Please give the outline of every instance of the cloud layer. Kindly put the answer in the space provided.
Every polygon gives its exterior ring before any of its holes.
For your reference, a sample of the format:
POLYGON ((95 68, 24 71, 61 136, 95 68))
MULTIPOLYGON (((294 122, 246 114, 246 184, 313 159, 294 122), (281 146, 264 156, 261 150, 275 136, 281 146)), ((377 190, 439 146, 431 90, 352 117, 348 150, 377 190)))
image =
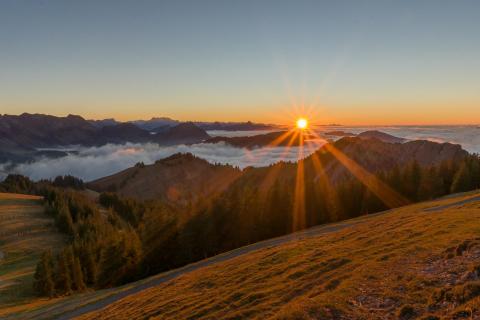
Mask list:
MULTIPOLYGON (((184 145, 168 147, 161 147, 155 144, 134 144, 116 145, 110 144, 100 147, 84 148, 80 147, 66 157, 55 159, 49 159, 43 158, 31 163, 18 165, 12 170, 7 171, 26 175, 36 180, 46 178, 52 178, 58 175, 72 174, 88 181, 112 174, 132 166, 139 161, 149 164, 178 152, 185 153, 189 152, 212 163, 230 164, 242 168, 249 166, 266 166, 281 160, 290 161, 296 161, 301 157, 298 147, 284 148, 286 147, 263 148, 251 150, 236 148, 222 143, 215 144, 198 144, 188 146, 184 145)), ((480 128, 473 126, 405 126, 391 127, 320 127, 318 132, 336 130, 358 133, 369 130, 379 130, 400 137, 412 140, 417 139, 424 139, 441 143, 446 142, 461 144, 463 148, 472 153, 480 153, 480 128)), ((222 135, 237 136, 246 132, 223 132, 217 131, 215 135, 222 135)), ((0 163, 0 180, 2 179, 8 166, 0 163)), ((303 157, 308 155, 316 148, 306 148, 303 157)), ((258 130, 250 133, 259 134, 258 130)))
POLYGON ((320 132, 325 131, 341 130, 346 132, 359 133, 370 130, 378 130, 392 135, 410 140, 428 140, 439 143, 449 142, 447 143, 459 144, 466 150, 472 153, 480 153, 480 127, 474 126, 393 126, 375 127, 322 127, 320 132))
MULTIPOLYGON (((86 181, 90 181, 102 177, 113 174, 134 165, 138 162, 149 164, 176 153, 191 153, 212 163, 230 164, 242 168, 249 166, 266 166, 281 160, 290 161, 296 161, 301 157, 299 147, 273 147, 250 150, 232 147, 222 142, 217 144, 199 144, 187 146, 183 145, 168 147, 161 147, 155 144, 136 144, 128 143, 124 145, 108 144, 100 147, 78 148, 75 153, 71 153, 65 157, 54 159, 43 158, 31 163, 19 164, 12 171, 28 176, 34 180, 54 178, 59 175, 70 174, 81 178, 86 181)), ((306 148, 303 157, 308 155, 314 150, 306 148)), ((0 165, 0 170, 5 170, 5 166, 0 165)))

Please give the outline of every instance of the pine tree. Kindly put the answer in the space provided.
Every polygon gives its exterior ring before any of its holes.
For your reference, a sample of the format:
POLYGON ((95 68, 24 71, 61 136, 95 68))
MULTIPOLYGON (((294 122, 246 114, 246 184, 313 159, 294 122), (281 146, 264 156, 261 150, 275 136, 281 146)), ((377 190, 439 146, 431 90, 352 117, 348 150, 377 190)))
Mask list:
MULTIPOLYGON (((70 279, 73 280, 73 271, 74 259, 74 255, 72 246, 67 246, 63 251, 64 257, 65 255, 65 260, 67 264, 67 267, 69 271, 70 279)), ((74 286, 72 286, 72 289, 75 289, 74 286)), ((72 284, 73 285, 73 281, 72 284)))
POLYGON ((473 156, 470 162, 470 175, 471 185, 471 189, 476 189, 480 188, 480 162, 478 157, 477 156, 473 156))
POLYGON ((423 170, 422 171, 420 186, 418 192, 418 200, 427 200, 436 198, 444 194, 443 187, 443 181, 435 167, 431 167, 423 170))
POLYGON ((51 251, 45 251, 42 255, 40 260, 36 267, 36 270, 34 276, 34 289, 37 294, 42 296, 53 297, 55 294, 55 285, 53 279, 53 259, 51 251))
POLYGON ((91 245, 90 244, 86 244, 83 248, 82 260, 84 268, 83 269, 84 276, 84 280, 87 284, 91 286, 95 286, 97 282, 98 267, 94 257, 94 251, 91 245))
POLYGON ((440 165, 438 172, 441 177, 443 181, 443 194, 447 194, 451 192, 451 189, 454 177, 457 170, 457 166, 453 161, 449 160, 450 161, 443 161, 440 165))
POLYGON ((57 268, 55 276, 56 278, 56 290, 58 293, 67 295, 71 293, 72 286, 71 279, 71 273, 69 269, 69 266, 65 252, 63 252, 58 255, 57 262, 57 268))
POLYGON ((415 160, 407 167, 404 176, 405 177, 404 184, 405 195, 412 201, 418 201, 418 191, 421 179, 421 169, 417 161, 415 160))
POLYGON ((456 174, 455 174, 451 188, 451 192, 453 193, 464 192, 469 190, 471 186, 471 177, 468 164, 465 162, 463 162, 456 174))
POLYGON ((74 234, 74 227, 72 218, 69 210, 67 206, 63 203, 59 205, 58 213, 56 221, 58 229, 62 232, 73 236, 74 234))
POLYGON ((70 274, 71 284, 72 290, 77 291, 83 291, 85 288, 85 283, 84 283, 82 270, 79 258, 74 255, 74 251, 72 246, 68 246, 64 251, 65 259, 67 263, 70 274))
POLYGON ((74 261, 74 263, 72 268, 73 280, 73 286, 75 290, 80 291, 84 291, 86 288, 83 277, 83 274, 79 258, 75 256, 74 261))

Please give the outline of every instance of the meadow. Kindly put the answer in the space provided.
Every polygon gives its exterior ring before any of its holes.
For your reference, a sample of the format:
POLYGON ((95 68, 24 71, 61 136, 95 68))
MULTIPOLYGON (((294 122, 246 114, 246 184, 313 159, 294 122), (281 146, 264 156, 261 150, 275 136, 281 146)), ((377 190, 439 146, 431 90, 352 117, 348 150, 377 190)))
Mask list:
POLYGON ((64 242, 63 236, 57 232, 52 218, 45 215, 41 197, 26 195, 0 193, 0 318, 9 313, 30 309, 45 303, 53 303, 55 300, 40 299, 35 296, 33 289, 33 277, 36 265, 43 250, 50 248, 54 250, 63 246, 64 242))
POLYGON ((480 256, 480 193, 474 192, 409 206, 385 212, 318 227, 294 236, 290 235, 236 250, 210 259, 212 262, 197 268, 190 266, 148 278, 122 287, 77 295, 23 314, 22 319, 43 319, 73 315, 81 315, 79 319, 240 319, 411 319, 415 318, 436 319, 447 316, 452 318, 466 316, 475 318, 480 316, 480 288, 478 280, 480 256), (82 306, 94 311, 82 315, 82 306), (126 295, 126 290, 139 288, 126 295), (108 299, 106 308, 100 303, 108 299))

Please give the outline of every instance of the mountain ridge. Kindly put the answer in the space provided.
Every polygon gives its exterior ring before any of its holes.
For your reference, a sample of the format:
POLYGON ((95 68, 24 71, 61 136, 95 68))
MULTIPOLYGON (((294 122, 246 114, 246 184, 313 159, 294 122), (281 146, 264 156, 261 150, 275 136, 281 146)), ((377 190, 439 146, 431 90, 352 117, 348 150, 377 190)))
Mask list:
POLYGON ((0 117, 0 161, 13 161, 20 162, 30 160, 39 155, 36 149, 77 145, 84 146, 97 146, 112 143, 122 144, 128 142, 138 143, 151 142, 161 145, 187 144, 198 143, 210 138, 206 131, 191 123, 180 123, 159 134, 153 134, 130 123, 115 123, 110 120, 108 125, 95 125, 79 116, 75 115, 69 115, 65 117, 57 117, 48 115, 24 113, 18 116, 4 115, 0 117))
MULTIPOLYGON (((157 197, 164 199, 171 185, 172 179, 165 179, 168 171, 187 172, 200 178, 187 183, 185 175, 175 176, 175 181, 182 181, 178 187, 180 194, 192 194, 188 190, 192 184, 199 183, 209 185, 221 177, 227 181, 221 186, 226 187, 231 183, 241 183, 250 179, 261 189, 271 187, 272 182, 270 177, 276 171, 277 179, 290 180, 295 178, 297 165, 280 162, 267 167, 249 168, 240 171, 227 165, 216 165, 189 154, 176 154, 165 159, 158 160, 154 165, 138 165, 109 176, 90 182, 90 187, 97 191, 115 191, 124 196, 142 199, 153 199, 157 197), (204 171, 208 172, 213 178, 204 177, 204 171), (169 161, 174 158, 178 161, 169 161), (224 168, 233 168, 228 170, 224 168)), ((447 143, 442 144, 428 141, 412 141, 401 144, 393 144, 374 139, 365 139, 354 137, 346 137, 330 144, 369 172, 374 173, 393 169, 397 166, 403 166, 416 160, 421 166, 428 166, 438 164, 444 161, 461 159, 469 154, 459 146, 447 143)), ((320 161, 324 167, 323 175, 327 176, 331 183, 335 184, 351 176, 351 172, 333 155, 331 149, 322 145, 315 153, 300 161, 305 168, 306 179, 314 181, 321 176, 316 169, 316 162, 320 161)), ((202 196, 215 193, 211 190, 202 196)))
POLYGON ((109 176, 98 179, 89 183, 89 187, 96 191, 103 192, 116 192, 123 196, 131 197, 139 199, 154 199, 166 201, 171 204, 183 206, 222 191, 226 187, 241 175, 241 171, 228 165, 214 165, 189 153, 185 154, 179 153, 157 161, 153 164, 149 165, 140 164, 109 176))

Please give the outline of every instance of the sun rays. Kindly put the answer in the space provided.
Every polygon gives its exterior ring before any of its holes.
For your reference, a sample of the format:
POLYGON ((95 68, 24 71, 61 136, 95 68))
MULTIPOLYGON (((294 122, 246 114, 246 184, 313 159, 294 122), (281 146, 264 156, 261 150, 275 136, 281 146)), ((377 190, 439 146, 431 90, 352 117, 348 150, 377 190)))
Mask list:
MULTIPOLYGON (((306 182, 309 181, 323 185, 327 191, 335 189, 331 186, 331 177, 329 177, 329 170, 322 162, 319 150, 329 154, 356 179, 360 182, 373 194, 388 207, 392 208, 404 205, 410 202, 400 194, 362 166, 333 144, 325 139, 316 131, 319 129, 309 123, 309 118, 304 116, 298 117, 291 117, 296 120, 293 127, 281 134, 266 147, 283 147, 284 151, 280 156, 279 161, 284 160, 286 154, 288 154, 292 147, 297 147, 297 160, 294 181, 294 199, 292 217, 292 231, 300 230, 307 227, 307 200, 305 194, 306 182), (306 163, 309 163, 309 169, 307 174, 306 163), (304 160, 308 156, 308 162, 304 160)), ((267 174, 265 187, 268 187, 281 171, 274 165, 267 174)))
POLYGON ((340 165, 362 184, 388 208, 398 207, 410 203, 407 199, 350 157, 347 152, 336 147, 334 143, 327 141, 320 133, 322 129, 319 125, 319 118, 312 106, 307 108, 296 105, 288 113, 288 118, 291 125, 263 148, 265 151, 257 153, 255 160, 260 162, 262 158, 270 148, 283 148, 277 162, 285 161, 287 155, 291 154, 292 148, 296 148, 297 160, 294 171, 285 175, 285 170, 280 170, 281 164, 275 164, 270 167, 259 188, 263 190, 268 190, 278 178, 280 174, 284 175, 281 179, 291 179, 293 191, 293 203, 291 221, 292 231, 297 231, 308 227, 307 216, 316 214, 311 212, 306 212, 309 207, 306 196, 306 184, 322 186, 321 190, 331 193, 326 199, 335 198, 335 178, 330 176, 333 167, 340 165), (335 162, 333 163, 326 157, 323 153, 331 155, 335 162))

